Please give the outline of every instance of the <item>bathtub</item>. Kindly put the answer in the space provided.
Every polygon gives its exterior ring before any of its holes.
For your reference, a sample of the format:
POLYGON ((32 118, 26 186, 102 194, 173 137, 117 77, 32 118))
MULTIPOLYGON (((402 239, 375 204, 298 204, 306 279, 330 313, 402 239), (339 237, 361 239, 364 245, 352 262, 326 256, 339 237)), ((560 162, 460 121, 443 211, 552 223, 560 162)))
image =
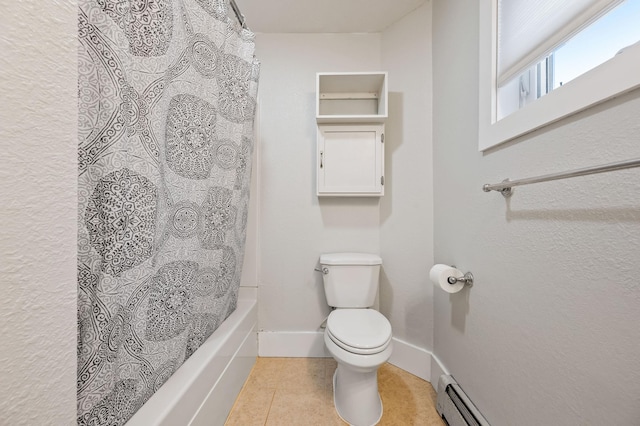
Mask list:
POLYGON ((250 288, 241 288, 237 308, 201 346, 136 413, 125 426, 174 426, 223 425, 237 397, 257 358, 257 306, 255 294, 251 294, 250 288))

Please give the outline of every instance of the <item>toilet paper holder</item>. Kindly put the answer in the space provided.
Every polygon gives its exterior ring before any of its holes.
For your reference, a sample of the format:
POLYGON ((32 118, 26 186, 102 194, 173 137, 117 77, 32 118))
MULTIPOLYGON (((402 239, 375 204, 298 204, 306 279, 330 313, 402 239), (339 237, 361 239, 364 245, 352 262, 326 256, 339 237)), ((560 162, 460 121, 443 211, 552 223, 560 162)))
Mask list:
MULTIPOLYGON (((463 277, 457 278, 459 277, 450 276, 447 278, 447 282, 452 285, 457 283, 458 282, 462 282, 466 285, 473 286, 474 281, 474 277, 472 273, 470 272, 466 272, 463 277)), ((455 269, 455 266, 451 266, 454 267, 455 269)))

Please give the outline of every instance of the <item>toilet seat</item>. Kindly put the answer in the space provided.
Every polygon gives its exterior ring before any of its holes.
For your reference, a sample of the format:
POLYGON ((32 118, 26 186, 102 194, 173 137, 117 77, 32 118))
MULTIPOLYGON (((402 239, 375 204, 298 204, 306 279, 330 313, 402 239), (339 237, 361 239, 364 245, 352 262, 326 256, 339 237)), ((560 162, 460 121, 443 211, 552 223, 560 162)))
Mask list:
POLYGON ((348 352, 361 355, 368 355, 380 353, 388 347, 391 341, 392 333, 390 322, 382 314, 372 309, 337 309, 330 314, 327 320, 326 332, 328 337, 338 346, 348 352))

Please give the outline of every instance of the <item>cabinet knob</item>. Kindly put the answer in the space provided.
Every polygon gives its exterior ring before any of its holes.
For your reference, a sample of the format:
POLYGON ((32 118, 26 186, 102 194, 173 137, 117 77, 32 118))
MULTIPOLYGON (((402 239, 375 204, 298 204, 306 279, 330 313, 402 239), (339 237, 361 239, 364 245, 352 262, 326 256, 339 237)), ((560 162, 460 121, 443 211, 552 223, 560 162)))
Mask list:
POLYGON ((320 151, 320 168, 323 168, 323 153, 324 152, 320 151))

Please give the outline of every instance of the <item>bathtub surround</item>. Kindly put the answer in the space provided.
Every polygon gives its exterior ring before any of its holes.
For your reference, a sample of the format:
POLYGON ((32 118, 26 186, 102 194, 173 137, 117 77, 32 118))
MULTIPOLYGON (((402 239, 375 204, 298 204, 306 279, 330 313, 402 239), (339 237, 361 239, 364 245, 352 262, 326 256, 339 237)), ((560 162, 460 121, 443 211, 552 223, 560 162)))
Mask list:
POLYGON ((259 69, 254 53, 253 34, 229 17, 228 2, 217 2, 215 8, 205 2, 160 1, 142 10, 120 9, 115 2, 82 1, 79 5, 78 86, 79 90, 78 239, 78 424, 124 424, 236 309, 243 260, 248 212, 253 143, 253 126, 259 69))

